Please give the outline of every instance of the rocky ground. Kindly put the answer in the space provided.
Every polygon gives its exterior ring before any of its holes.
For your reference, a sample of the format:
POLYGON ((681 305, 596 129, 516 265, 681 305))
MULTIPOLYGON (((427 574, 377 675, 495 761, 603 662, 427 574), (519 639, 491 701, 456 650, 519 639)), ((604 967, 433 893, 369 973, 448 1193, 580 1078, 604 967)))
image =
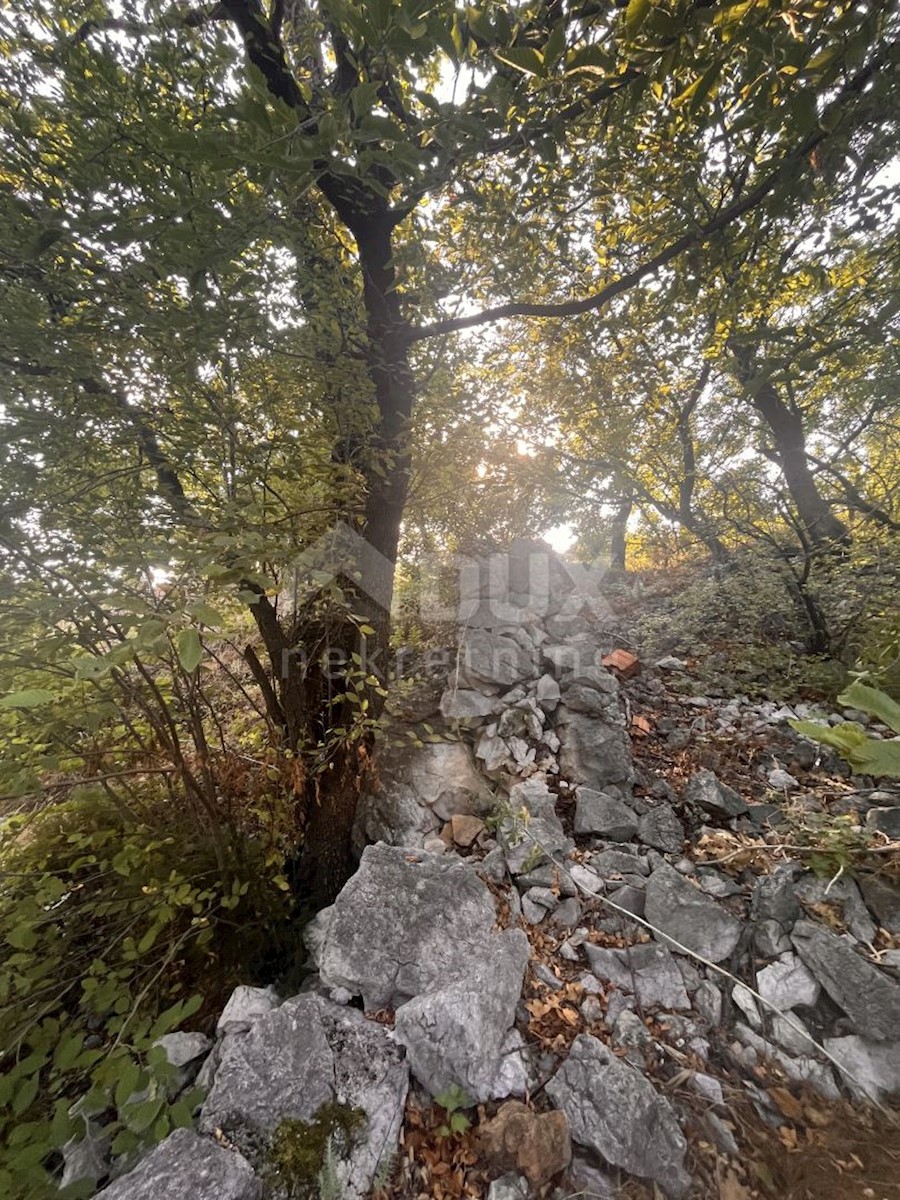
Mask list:
POLYGON ((181 1131, 105 1192, 106 1200, 154 1195, 185 1156, 204 1161, 215 1192, 191 1182, 191 1196, 326 1195, 353 1197, 518 1200, 553 1197, 886 1198, 900 1195, 900 1149, 891 1097, 900 1092, 900 874, 896 857, 900 790, 854 777, 786 724, 817 709, 701 694, 691 661, 630 662, 627 634, 600 606, 580 603, 551 562, 550 604, 515 621, 490 603, 490 583, 475 590, 452 676, 401 692, 379 762, 380 782, 361 803, 357 832, 361 866, 339 897, 307 930, 311 971, 300 995, 283 1001, 274 990, 239 989, 220 1021, 216 1046, 191 1060, 208 1090, 197 1134, 181 1131), (329 1139, 326 1175, 305 1183, 271 1162, 272 1133, 287 1119, 312 1124, 334 1102, 360 1112, 358 1127, 329 1139))

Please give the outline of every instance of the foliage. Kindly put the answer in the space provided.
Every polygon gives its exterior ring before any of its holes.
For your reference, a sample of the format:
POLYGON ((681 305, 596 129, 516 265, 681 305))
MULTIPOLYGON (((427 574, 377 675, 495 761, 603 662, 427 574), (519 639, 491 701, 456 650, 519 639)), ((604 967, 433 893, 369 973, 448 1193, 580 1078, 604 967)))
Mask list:
MULTIPOLYGON (((846 721, 834 727, 811 721, 791 721, 792 728, 804 736, 836 749, 853 768, 856 773, 880 777, 900 777, 900 736, 895 740, 882 740, 871 737, 857 721, 846 721)), ((838 703, 846 707, 860 709, 887 725, 896 735, 900 734, 900 705, 885 693, 856 680, 838 698, 838 703)))
POLYGON ((435 1097, 436 1104, 445 1111, 448 1119, 436 1129, 436 1134, 440 1139, 464 1133, 470 1128, 471 1122, 463 1110, 472 1107, 473 1102, 466 1092, 457 1085, 453 1085, 449 1088, 435 1097))
POLYGON ((340 1195, 335 1163, 367 1120, 366 1111, 330 1100, 320 1107, 310 1123, 295 1119, 284 1119, 275 1130, 269 1152, 270 1168, 268 1174, 268 1183, 290 1200, 318 1200, 327 1196, 339 1200, 340 1195))
POLYGON ((5 1146, 0 1158, 4 1195, 42 1196, 53 1191, 46 1174, 49 1152, 83 1131, 80 1120, 68 1114, 71 1105, 85 1094, 84 1113, 103 1116, 114 1153, 127 1154, 192 1120, 196 1096, 169 1103, 166 1088, 173 1074, 152 1042, 194 1018, 208 1020, 252 962, 283 937, 286 902, 260 852, 248 844, 244 860, 223 877, 218 868, 215 846, 192 821, 188 810, 174 808, 157 787, 148 785, 132 798, 127 813, 98 786, 79 788, 66 801, 5 819, 0 846, 0 935, 7 950, 0 973, 0 1015, 5 1033, 4 1073, 0 1085, 0 1128, 5 1146))

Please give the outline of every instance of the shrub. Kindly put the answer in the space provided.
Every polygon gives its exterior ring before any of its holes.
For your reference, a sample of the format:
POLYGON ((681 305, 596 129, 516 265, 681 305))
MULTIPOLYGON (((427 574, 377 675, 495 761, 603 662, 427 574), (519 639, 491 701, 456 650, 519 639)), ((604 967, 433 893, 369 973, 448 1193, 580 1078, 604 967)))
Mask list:
POLYGON ((0 1091, 0 1195, 38 1198, 55 1191, 53 1150, 84 1131, 84 1120, 70 1115, 71 1104, 87 1093, 84 1109, 106 1123, 114 1154, 127 1154, 192 1120, 193 1098, 168 1103, 167 1086, 171 1069, 152 1042, 189 1021, 209 1024, 233 984, 248 977, 250 963, 287 929, 286 885, 275 866, 252 842, 221 872, 215 846, 202 834, 187 808, 174 807, 166 795, 150 787, 131 797, 128 811, 98 787, 82 788, 61 804, 6 819, 0 831, 0 934, 8 953, 0 969, 0 1023, 6 1032, 0 1091))

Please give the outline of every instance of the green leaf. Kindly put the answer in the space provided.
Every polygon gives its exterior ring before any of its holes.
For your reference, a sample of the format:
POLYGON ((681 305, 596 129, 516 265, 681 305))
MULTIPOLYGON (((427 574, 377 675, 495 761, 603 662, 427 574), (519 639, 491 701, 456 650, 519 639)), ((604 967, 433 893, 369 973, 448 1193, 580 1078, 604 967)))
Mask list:
POLYGON ((24 922, 10 929, 6 936, 6 941, 16 949, 25 951, 33 949, 37 942, 37 936, 31 924, 24 922))
POLYGON ((634 36, 651 13, 654 6, 654 0, 629 0, 625 15, 625 23, 626 31, 629 36, 634 36))
POLYGON ((191 673, 198 667, 203 655, 203 648, 199 632, 193 628, 188 628, 181 631, 178 635, 176 643, 176 649, 179 661, 186 672, 191 673))
POLYGON ((875 717, 892 729, 894 733, 900 734, 900 705, 884 692, 856 680, 838 696, 838 704, 848 708, 855 708, 875 717))
POLYGON ((495 57, 504 63, 528 75, 541 77, 545 75, 545 70, 542 56, 532 48, 524 47, 513 47, 494 51, 495 57))
POLYGON ((23 709, 34 708, 52 702, 55 698, 53 693, 43 689, 30 689, 8 694, 0 698, 0 708, 23 709))

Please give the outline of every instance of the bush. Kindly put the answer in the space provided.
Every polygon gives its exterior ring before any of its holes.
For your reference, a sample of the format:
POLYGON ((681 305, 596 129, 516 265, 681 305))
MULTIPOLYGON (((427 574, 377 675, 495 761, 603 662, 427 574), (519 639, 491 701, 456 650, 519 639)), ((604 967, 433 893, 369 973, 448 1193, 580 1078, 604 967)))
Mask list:
POLYGON ((215 847, 198 829, 187 808, 180 809, 156 789, 131 797, 128 809, 96 787, 82 789, 62 804, 5 819, 0 835, 0 934, 8 953, 0 969, 0 1014, 6 1050, 0 1087, 0 1196, 41 1197, 55 1192, 53 1151, 84 1132, 84 1119, 70 1115, 71 1104, 87 1093, 84 1111, 97 1114, 112 1140, 113 1154, 127 1154, 192 1120, 195 1097, 168 1103, 167 1086, 171 1069, 152 1042, 187 1022, 210 1025, 234 983, 247 979, 252 961, 286 934, 289 915, 285 881, 252 841, 222 874, 215 847))

